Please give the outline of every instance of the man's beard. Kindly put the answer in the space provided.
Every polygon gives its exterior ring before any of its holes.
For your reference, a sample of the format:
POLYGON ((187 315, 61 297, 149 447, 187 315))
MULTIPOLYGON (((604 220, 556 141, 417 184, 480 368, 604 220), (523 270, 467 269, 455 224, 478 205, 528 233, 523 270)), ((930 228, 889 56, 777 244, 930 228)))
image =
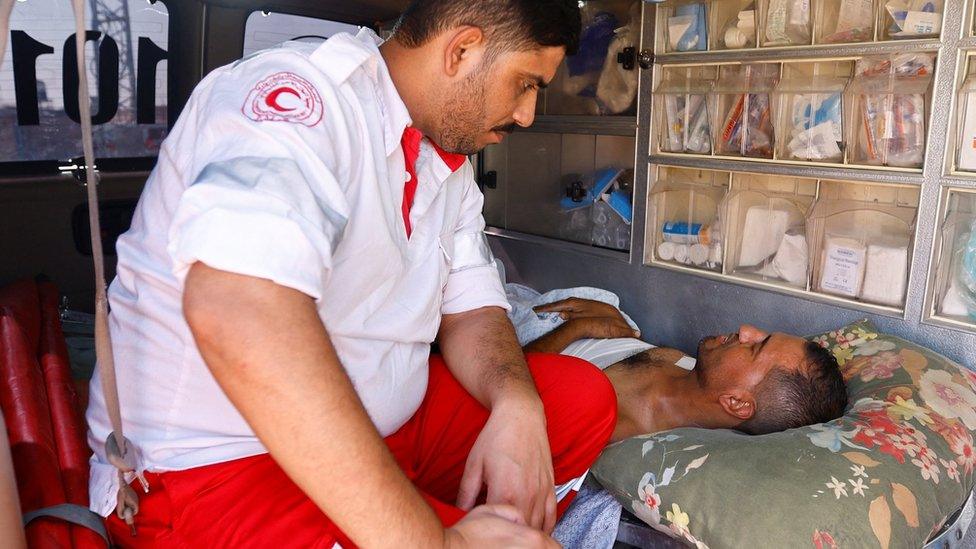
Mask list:
POLYGON ((445 150, 457 154, 471 155, 479 152, 480 148, 476 142, 476 138, 485 126, 486 116, 485 98, 489 71, 482 67, 457 84, 448 96, 441 118, 441 133, 439 145, 445 150))

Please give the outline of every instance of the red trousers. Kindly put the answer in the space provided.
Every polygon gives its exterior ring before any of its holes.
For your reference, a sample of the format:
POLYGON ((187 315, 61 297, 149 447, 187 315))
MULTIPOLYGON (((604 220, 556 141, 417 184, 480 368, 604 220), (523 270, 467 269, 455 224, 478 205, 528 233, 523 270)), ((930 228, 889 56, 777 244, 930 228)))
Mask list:
MULTIPOLYGON (((109 533, 117 545, 137 547, 331 547, 337 542, 348 548, 354 545, 285 474, 268 454, 176 472, 146 473, 152 490, 148 495, 140 493, 140 512, 136 517, 137 537, 131 537, 128 527, 113 514, 108 521, 109 533)), ((423 402, 413 418, 384 441, 402 469, 447 527, 465 516, 454 504, 467 457, 489 414, 452 376, 439 355, 430 358, 429 385, 423 402)), ((616 422, 616 396, 607 378, 594 366, 582 360, 560 355, 528 354, 528 364, 545 409, 556 484, 564 484, 584 474, 610 438, 616 422)), ((564 498, 558 507, 562 513, 571 498, 564 498)))

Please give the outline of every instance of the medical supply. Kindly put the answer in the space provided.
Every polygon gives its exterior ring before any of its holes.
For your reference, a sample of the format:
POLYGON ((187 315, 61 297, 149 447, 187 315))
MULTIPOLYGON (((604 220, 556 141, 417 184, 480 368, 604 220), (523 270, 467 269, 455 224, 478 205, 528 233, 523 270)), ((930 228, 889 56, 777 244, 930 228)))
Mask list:
POLYGON ((875 0, 841 0, 836 19, 831 21, 826 21, 822 24, 828 25, 833 24, 833 32, 823 37, 820 42, 827 43, 860 42, 870 40, 872 36, 874 16, 874 6, 875 0))
POLYGON ((691 246, 689 250, 689 259, 691 263, 697 266, 703 266, 708 262, 709 252, 709 247, 703 244, 698 243, 691 246))
POLYGON ((780 209, 773 209, 766 206, 753 206, 747 209, 743 222, 741 242, 738 260, 738 267, 750 267, 758 265, 773 255, 777 250, 791 223, 791 212, 780 209))
POLYGON ((950 316, 965 317, 969 315, 969 311, 963 298, 957 281, 953 279, 941 302, 940 314, 950 316))
POLYGON ((698 223, 676 222, 665 222, 662 227, 662 232, 663 240, 667 242, 672 242, 680 244, 709 244, 718 240, 716 231, 709 225, 705 225, 698 223))
POLYGON ((942 0, 890 0, 885 5, 885 9, 893 22, 888 29, 888 33, 891 38, 914 38, 937 35, 941 32, 942 8, 943 10, 942 0))
POLYGON ((720 242, 715 242, 710 245, 709 251, 709 256, 708 260, 710 268, 714 268, 721 265, 723 261, 723 250, 722 246, 720 242))
POLYGON ((676 244, 674 250, 674 261, 683 264, 689 264, 689 246, 685 244, 676 244))
POLYGON ((601 114, 620 114, 631 110, 635 102, 638 84, 638 72, 634 66, 627 67, 622 63, 618 62, 618 57, 624 53, 628 48, 632 48, 639 43, 640 31, 640 2, 633 2, 630 11, 630 20, 628 24, 614 30, 614 36, 606 53, 596 90, 596 99, 601 114))
POLYGON ((749 93, 738 96, 725 118, 724 124, 721 129, 720 144, 722 152, 753 157, 772 157, 773 131, 770 114, 769 96, 765 93, 749 93))
POLYGON ((969 235, 962 238, 963 243, 960 250, 961 259, 957 276, 959 283, 959 293, 961 298, 969 312, 969 316, 976 321, 976 221, 974 221, 971 226, 969 235))
POLYGON ((819 286, 823 291, 850 297, 859 296, 864 278, 866 248, 863 243, 856 239, 840 236, 828 236, 822 254, 822 269, 819 286))
POLYGON ((746 8, 738 12, 735 17, 726 26, 722 36, 726 48, 731 49, 737 49, 754 46, 755 42, 755 32, 756 28, 755 17, 756 13, 754 4, 750 3, 746 8))
POLYGON ((791 284, 799 286, 805 285, 807 279, 808 265, 808 248, 806 237, 803 233, 796 232, 785 234, 770 265, 775 274, 780 278, 791 284))
POLYGON ((962 170, 976 171, 976 77, 970 76, 964 84, 960 96, 962 119, 962 128, 958 143, 959 153, 957 167, 962 170))
POLYGON ((614 190, 609 193, 602 195, 601 199, 607 202, 613 212, 618 215, 623 222, 630 226, 632 219, 632 206, 630 193, 620 190, 614 190))
POLYGON ((866 255, 866 264, 862 289, 859 296, 862 300, 892 306, 900 306, 904 300, 909 264, 909 250, 907 246, 897 245, 893 246, 868 244, 866 255))
POLYGON ((820 161, 840 161, 842 157, 843 132, 842 109, 842 95, 840 91, 831 93, 802 93, 786 96, 790 98, 790 139, 787 144, 787 155, 791 158, 820 161))
POLYGON ((903 167, 918 167, 922 165, 925 151, 925 121, 926 99, 934 65, 932 54, 904 54, 888 58, 873 59, 863 58, 857 62, 854 88, 855 104, 855 123, 859 126, 856 132, 857 145, 854 157, 855 161, 875 165, 883 165, 903 167))
POLYGON ((711 148, 710 131, 706 96, 701 94, 666 94, 664 98, 667 121, 667 152, 688 152, 702 154, 708 154, 711 148))
POLYGON ((706 3, 702 2, 677 4, 674 8, 674 15, 668 18, 668 34, 670 50, 682 52, 687 51, 705 51, 707 47, 706 3))
POLYGON ((767 8, 764 45, 794 45, 809 44, 811 40, 811 12, 810 0, 769 0, 767 8))
POLYGON ((674 259, 676 244, 673 242, 668 241, 664 241, 659 243, 657 247, 657 254, 658 258, 664 261, 670 261, 674 259))

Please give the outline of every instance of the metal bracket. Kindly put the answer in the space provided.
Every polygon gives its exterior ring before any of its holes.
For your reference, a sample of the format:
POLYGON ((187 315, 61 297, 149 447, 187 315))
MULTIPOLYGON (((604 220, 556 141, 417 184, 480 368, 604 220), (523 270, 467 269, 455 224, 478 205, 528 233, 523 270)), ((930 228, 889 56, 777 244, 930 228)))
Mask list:
POLYGON ((626 47, 621 51, 617 53, 617 63, 621 64, 622 68, 629 71, 635 69, 636 57, 636 48, 632 46, 626 47))
MULTIPOLYGON (((87 186, 87 177, 85 161, 83 157, 77 157, 67 160, 58 166, 58 171, 63 174, 70 174, 83 186, 87 186)), ((97 175, 97 165, 94 165, 93 168, 97 175)))

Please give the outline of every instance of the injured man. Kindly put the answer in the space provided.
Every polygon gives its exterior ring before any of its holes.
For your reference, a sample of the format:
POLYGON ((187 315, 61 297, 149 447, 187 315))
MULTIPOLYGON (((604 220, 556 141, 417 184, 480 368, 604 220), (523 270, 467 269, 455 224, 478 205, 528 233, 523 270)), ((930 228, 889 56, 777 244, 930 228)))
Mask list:
POLYGON ((636 325, 618 309, 616 295, 592 288, 557 290, 541 296, 525 286, 507 284, 507 294, 513 307, 510 314, 525 352, 559 353, 585 359, 602 369, 612 383, 618 400, 618 421, 611 441, 681 427, 728 428, 751 434, 765 434, 828 421, 841 417, 848 402, 844 382, 834 357, 817 344, 783 333, 768 333, 749 325, 740 325, 738 332, 701 338, 695 359, 676 349, 657 347, 640 340, 636 325), (595 299, 566 296, 584 295, 595 299))

